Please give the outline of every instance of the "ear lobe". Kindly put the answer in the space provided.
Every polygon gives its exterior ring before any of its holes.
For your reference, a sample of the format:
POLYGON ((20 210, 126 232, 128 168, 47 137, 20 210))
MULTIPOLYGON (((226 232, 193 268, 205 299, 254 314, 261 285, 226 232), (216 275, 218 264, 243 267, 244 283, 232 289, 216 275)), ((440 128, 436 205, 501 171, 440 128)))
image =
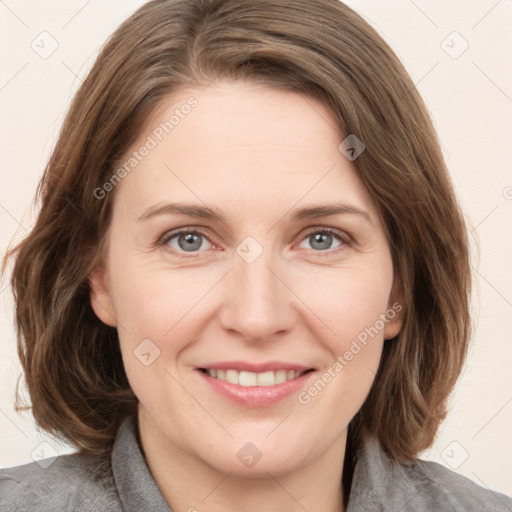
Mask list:
POLYGON ((386 315, 387 321, 384 330, 384 339, 387 340, 391 339, 398 335, 403 325, 403 320, 405 316, 405 297, 402 280, 396 276, 390 293, 386 315))
POLYGON ((113 327, 117 327, 117 321, 115 317, 112 301, 108 288, 106 278, 106 271, 102 266, 94 269, 89 276, 91 306, 97 317, 104 323, 109 326, 113 327))

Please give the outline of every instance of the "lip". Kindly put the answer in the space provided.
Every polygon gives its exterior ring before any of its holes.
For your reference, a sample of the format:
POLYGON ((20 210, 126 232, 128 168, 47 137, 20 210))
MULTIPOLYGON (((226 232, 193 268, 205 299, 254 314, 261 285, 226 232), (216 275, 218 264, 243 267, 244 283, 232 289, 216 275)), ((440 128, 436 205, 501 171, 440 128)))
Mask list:
MULTIPOLYGON (((197 368, 196 372, 211 389, 220 395, 238 404, 254 408, 266 407, 276 403, 290 396, 299 392, 316 372, 315 370, 310 371, 292 380, 270 386, 260 386, 246 387, 229 383, 219 379, 211 377, 206 373, 197 368)), ((290 368, 285 368, 281 365, 279 369, 291 369, 299 371, 305 371, 309 368, 289 364, 290 368)), ((232 366, 225 367, 212 366, 208 368, 229 369, 237 369, 232 366)), ((245 367, 240 370, 255 371, 245 367)), ((267 371, 274 369, 267 366, 267 371)), ((258 373, 266 370, 258 370, 258 373)))
POLYGON ((273 361, 258 363, 243 361, 225 361, 221 362, 215 362, 204 364, 199 368, 206 369, 224 369, 222 370, 233 369, 239 371, 248 371, 256 373, 260 373, 268 371, 288 370, 301 371, 306 371, 313 368, 301 365, 278 361, 273 361))

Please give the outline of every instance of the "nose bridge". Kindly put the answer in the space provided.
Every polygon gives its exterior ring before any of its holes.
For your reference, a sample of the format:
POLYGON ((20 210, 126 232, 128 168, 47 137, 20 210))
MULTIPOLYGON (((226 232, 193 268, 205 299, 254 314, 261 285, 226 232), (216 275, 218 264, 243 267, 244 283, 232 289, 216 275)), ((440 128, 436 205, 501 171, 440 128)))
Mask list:
POLYGON ((264 340, 270 338, 273 334, 290 328, 293 321, 293 309, 290 303, 290 294, 286 286, 281 282, 276 269, 276 262, 271 248, 265 248, 252 237, 247 237, 237 248, 234 257, 234 267, 226 284, 225 300, 221 317, 224 328, 238 331, 244 337, 253 340, 264 340))

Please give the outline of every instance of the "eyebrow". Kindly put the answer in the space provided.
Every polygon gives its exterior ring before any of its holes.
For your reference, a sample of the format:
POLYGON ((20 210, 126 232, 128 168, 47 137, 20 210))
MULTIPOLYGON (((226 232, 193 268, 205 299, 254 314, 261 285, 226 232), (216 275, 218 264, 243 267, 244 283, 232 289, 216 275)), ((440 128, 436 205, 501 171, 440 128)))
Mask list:
MULTIPOLYGON (((169 203, 163 204, 159 203, 146 209, 136 220, 143 221, 156 216, 166 214, 181 214, 191 217, 226 223, 225 217, 218 211, 209 207, 195 204, 179 203, 169 203)), ((298 221, 341 214, 359 215, 373 225, 373 221, 367 212, 354 206, 340 203, 333 204, 314 205, 306 207, 293 209, 291 213, 291 221, 298 221)))

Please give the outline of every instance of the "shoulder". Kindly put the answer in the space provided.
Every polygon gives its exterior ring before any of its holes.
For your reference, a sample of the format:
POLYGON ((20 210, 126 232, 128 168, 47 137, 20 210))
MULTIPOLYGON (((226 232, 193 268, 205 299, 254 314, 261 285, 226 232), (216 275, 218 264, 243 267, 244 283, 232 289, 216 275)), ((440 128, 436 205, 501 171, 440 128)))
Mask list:
POLYGON ((108 510, 114 512, 122 509, 111 473, 105 464, 101 465, 98 459, 85 457, 77 454, 59 456, 52 461, 50 459, 5 469, 0 469, 0 511, 5 512, 17 512, 28 511, 35 512, 86 511, 91 512, 108 510))
POLYGON ((397 464, 389 458, 375 439, 368 439, 358 458, 355 469, 349 503, 349 511, 375 510, 388 511, 395 510, 423 512, 437 510, 448 512, 484 511, 488 512, 512 512, 512 499, 506 495, 477 484, 468 478, 432 461, 420 460, 405 464, 397 464))
POLYGON ((482 486, 466 477, 432 461, 419 460, 410 465, 403 466, 406 476, 414 485, 424 500, 437 505, 444 503, 445 510, 464 511, 478 511, 485 510, 489 512, 499 512, 512 511, 512 499, 506 495, 482 486))

